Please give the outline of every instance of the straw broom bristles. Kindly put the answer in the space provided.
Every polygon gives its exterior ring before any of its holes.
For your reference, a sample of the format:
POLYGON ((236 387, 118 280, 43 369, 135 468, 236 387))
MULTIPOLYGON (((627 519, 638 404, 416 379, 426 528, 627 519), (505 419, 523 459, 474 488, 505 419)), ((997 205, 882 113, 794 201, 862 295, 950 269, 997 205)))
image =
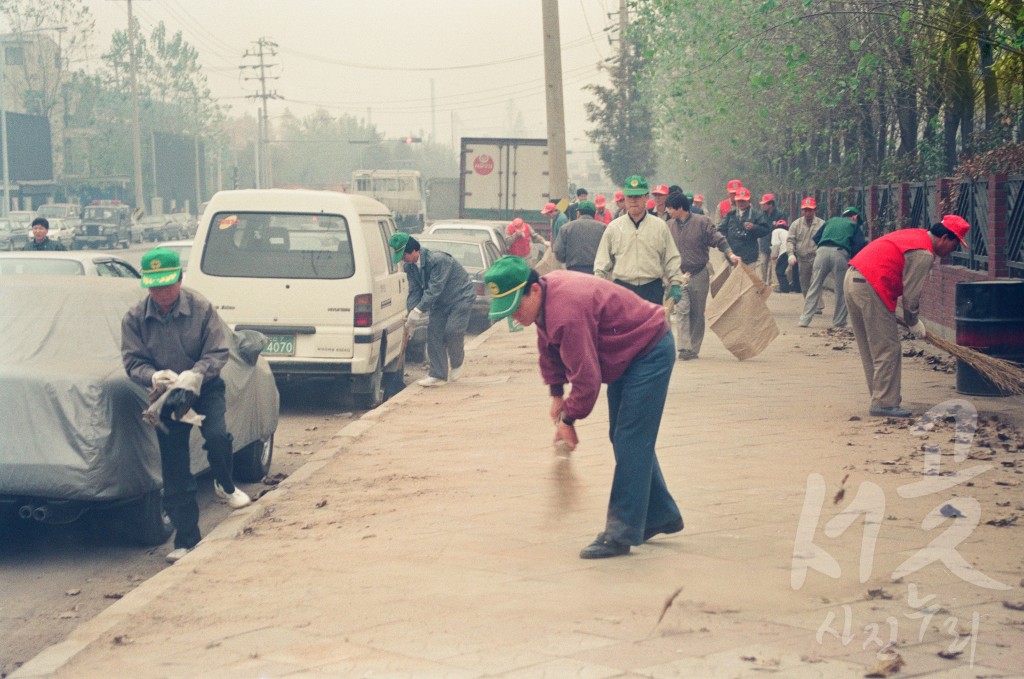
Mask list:
POLYGON ((965 362, 991 382, 999 391, 1014 395, 1024 395, 1024 369, 1013 362, 990 356, 971 348, 958 345, 927 332, 925 341, 939 349, 965 362))
MULTIPOLYGON (((1000 391, 1010 395, 1024 395, 1024 369, 1013 362, 990 356, 971 348, 962 346, 941 338, 926 331, 925 341, 939 349, 965 362, 987 379, 1000 391)), ((896 316, 896 322, 905 329, 909 327, 903 318, 896 316)))

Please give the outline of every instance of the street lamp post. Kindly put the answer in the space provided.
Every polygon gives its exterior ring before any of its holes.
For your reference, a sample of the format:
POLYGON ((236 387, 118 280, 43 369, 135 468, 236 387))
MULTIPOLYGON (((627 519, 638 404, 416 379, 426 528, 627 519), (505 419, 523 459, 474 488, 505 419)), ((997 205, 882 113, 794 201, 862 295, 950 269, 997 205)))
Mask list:
POLYGON ((0 41, 0 154, 2 158, 3 200, 3 204, 0 216, 5 218, 9 215, 10 203, 10 180, 8 154, 8 135, 6 117, 6 107, 4 97, 4 93, 6 77, 6 44, 0 41))

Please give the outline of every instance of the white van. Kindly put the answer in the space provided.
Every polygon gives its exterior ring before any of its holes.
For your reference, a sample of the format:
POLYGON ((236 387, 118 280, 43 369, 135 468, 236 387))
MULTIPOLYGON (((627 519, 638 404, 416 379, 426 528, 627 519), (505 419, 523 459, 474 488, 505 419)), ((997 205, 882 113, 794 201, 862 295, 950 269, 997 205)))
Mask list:
POLYGON ((236 329, 256 329, 271 338, 264 353, 276 377, 283 380, 299 377, 331 377, 344 389, 350 391, 357 408, 373 408, 383 400, 383 374, 401 369, 402 333, 409 284, 400 264, 393 264, 387 242, 396 229, 388 207, 365 196, 325 191, 272 189, 225 191, 214 194, 201 217, 185 279, 213 303, 227 323, 236 329))

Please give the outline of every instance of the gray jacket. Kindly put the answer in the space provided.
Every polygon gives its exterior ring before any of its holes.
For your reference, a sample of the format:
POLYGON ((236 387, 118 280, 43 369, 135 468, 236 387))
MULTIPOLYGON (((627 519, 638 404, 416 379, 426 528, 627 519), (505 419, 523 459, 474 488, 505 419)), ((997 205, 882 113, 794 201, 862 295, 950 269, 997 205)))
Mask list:
POLYGON ((404 264, 409 283, 409 293, 407 301, 407 311, 416 308, 428 313, 434 306, 452 307, 462 303, 472 303, 475 296, 473 286, 465 269, 449 254, 441 251, 435 252, 422 247, 418 264, 404 264))

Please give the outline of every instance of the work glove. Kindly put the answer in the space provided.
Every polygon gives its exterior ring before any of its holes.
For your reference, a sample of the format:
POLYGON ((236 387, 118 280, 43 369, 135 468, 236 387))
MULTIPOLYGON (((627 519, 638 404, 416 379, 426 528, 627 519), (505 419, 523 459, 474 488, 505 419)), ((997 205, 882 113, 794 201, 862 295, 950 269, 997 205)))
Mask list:
POLYGON ((407 315, 406 324, 406 332, 411 336, 413 335, 417 323, 424 313, 417 308, 413 308, 407 315))
POLYGON ((923 322, 919 319, 914 325, 909 328, 910 331, 916 339, 925 339, 927 336, 927 331, 923 322))
POLYGON ((680 284, 673 284, 670 288, 668 295, 675 303, 679 303, 681 299, 682 295, 682 290, 680 284))
POLYGON ((191 409, 194 402, 200 393, 203 379, 203 375, 197 372, 189 370, 180 374, 168 393, 160 408, 160 418, 164 423, 181 422, 191 409))
POLYGON ((169 370, 161 370, 154 372, 151 382, 154 392, 161 393, 177 381, 178 375, 175 371, 169 370))

